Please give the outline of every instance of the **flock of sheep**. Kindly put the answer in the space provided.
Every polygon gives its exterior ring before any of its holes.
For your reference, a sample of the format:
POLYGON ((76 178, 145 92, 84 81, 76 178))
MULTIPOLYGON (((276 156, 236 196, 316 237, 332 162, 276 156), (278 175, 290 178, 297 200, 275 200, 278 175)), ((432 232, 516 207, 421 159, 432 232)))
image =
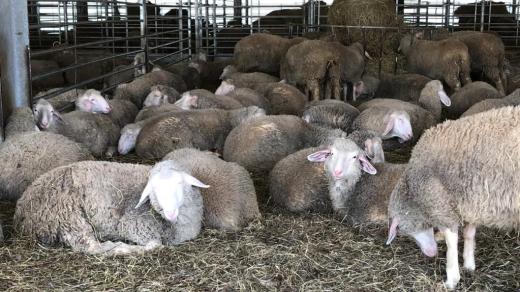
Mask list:
MULTIPOLYGON (((464 269, 473 270, 476 226, 518 228, 520 224, 520 90, 509 91, 507 69, 503 42, 494 35, 476 32, 458 32, 426 40, 418 33, 404 35, 399 49, 406 57, 408 73, 396 75, 382 74, 379 79, 365 73, 369 56, 359 42, 346 47, 332 40, 287 39, 259 32, 237 42, 233 63, 209 62, 201 55, 186 64, 177 64, 158 68, 116 88, 108 101, 98 90, 74 90, 46 100, 40 99, 31 108, 19 108, 9 117, 5 141, 0 146, 0 199, 17 201, 14 222, 15 236, 27 236, 48 245, 63 245, 88 254, 118 255, 143 252, 165 245, 173 245, 195 238, 203 227, 236 231, 260 217, 253 177, 265 180, 269 186, 269 198, 276 204, 294 212, 333 210, 347 222, 354 224, 378 224, 389 229, 387 245, 400 233, 413 236, 424 254, 431 257, 437 254, 437 240, 444 239, 447 245, 447 288, 454 288, 460 280, 457 245, 459 227, 463 226, 464 250, 464 269), (153 166, 126 164, 96 160, 108 156, 128 154, 133 151, 141 158, 159 161, 153 166), (411 160, 406 164, 385 163, 385 152, 411 146, 413 150, 411 160), (203 88, 207 80, 221 78, 221 84, 214 93, 203 88), (56 109, 74 99, 76 110, 60 114, 56 109), (472 81, 471 76, 487 81, 472 81), (346 103, 351 98, 358 106, 346 103)), ((142 56, 136 55, 136 65, 142 56)))

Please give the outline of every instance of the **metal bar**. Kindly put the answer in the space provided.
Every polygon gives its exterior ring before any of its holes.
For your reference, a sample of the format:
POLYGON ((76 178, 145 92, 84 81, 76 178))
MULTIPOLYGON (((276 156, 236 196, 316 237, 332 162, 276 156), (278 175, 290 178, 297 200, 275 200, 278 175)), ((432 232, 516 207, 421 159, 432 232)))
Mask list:
POLYGON ((143 72, 146 73, 148 72, 147 68, 149 59, 148 58, 148 47, 147 26, 147 21, 148 23, 147 16, 147 4, 146 6, 147 1, 145 0, 140 0, 141 7, 140 8, 140 25, 141 23, 140 29, 141 37, 143 37, 141 40, 141 49, 143 50, 145 57, 145 61, 143 65, 143 72))
POLYGON ((1 68, 1 76, 3 107, 4 113, 2 118, 7 118, 16 107, 30 106, 29 77, 29 43, 28 16, 27 1, 11 0, 2 0, 0 3, 0 11, 2 11, 2 17, 0 17, 0 40, 4 49, 0 50, 1 68))

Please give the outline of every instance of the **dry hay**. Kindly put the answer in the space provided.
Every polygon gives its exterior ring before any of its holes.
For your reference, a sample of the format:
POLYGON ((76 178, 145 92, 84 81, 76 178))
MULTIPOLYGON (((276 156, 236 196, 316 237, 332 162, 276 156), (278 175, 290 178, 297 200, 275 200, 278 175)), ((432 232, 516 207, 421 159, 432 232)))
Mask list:
MULTIPOLYGON (((141 256, 111 257, 89 256, 73 252, 69 249, 45 247, 25 239, 11 239, 12 228, 10 220, 15 205, 7 203, 0 203, 0 212, 6 225, 8 241, 0 247, 0 291, 40 290, 137 291, 302 291, 443 291, 442 283, 445 272, 445 247, 441 242, 439 257, 432 259, 425 258, 412 240, 400 235, 390 247, 384 245, 387 227, 360 226, 352 227, 344 224, 329 214, 292 214, 268 204, 260 206, 264 218, 238 233, 226 233, 213 230, 204 230, 197 239, 174 247, 164 248, 141 256)), ((520 287, 520 235, 490 230, 480 230, 477 234, 477 271, 473 274, 463 272, 460 286, 463 291, 511 291, 520 287)), ((394 159, 406 161, 410 150, 388 155, 394 159)), ((112 161, 140 162, 136 156, 115 157, 112 161)))
MULTIPOLYGON (((329 10, 328 17, 330 25, 345 26, 362 26, 385 27, 402 27, 402 22, 396 15, 395 1, 389 0, 335 0, 329 10)), ((366 50, 374 57, 379 57, 394 51, 398 46, 398 39, 396 36, 397 31, 393 29, 384 30, 380 29, 342 28, 336 27, 332 29, 339 41, 347 45, 356 42, 360 42, 366 45, 366 50)))

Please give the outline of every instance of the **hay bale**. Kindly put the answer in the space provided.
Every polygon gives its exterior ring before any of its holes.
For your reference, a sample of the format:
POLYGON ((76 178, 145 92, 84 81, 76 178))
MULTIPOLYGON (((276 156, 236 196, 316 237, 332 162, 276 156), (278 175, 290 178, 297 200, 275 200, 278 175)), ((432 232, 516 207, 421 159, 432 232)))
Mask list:
MULTIPOLYGON (((396 15, 396 10, 395 1, 391 0, 335 0, 328 12, 329 25, 352 26, 370 26, 393 27, 401 27, 403 24, 402 20, 396 15)), ((352 43, 358 41, 366 45, 366 49, 374 58, 395 51, 398 45, 397 31, 393 29, 385 30, 378 29, 342 28, 333 28, 333 31, 339 41, 347 45, 352 43), (383 51, 381 52, 380 44, 383 44, 383 51)))

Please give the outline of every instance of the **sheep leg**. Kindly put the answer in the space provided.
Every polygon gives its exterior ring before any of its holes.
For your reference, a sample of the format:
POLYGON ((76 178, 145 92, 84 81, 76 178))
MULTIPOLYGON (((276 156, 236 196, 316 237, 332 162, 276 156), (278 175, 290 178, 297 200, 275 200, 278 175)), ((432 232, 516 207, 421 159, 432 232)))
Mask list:
POLYGON ((499 69, 495 67, 485 67, 483 70, 484 75, 494 83, 497 90, 503 95, 505 95, 505 90, 501 77, 501 73, 499 69))
POLYGON ((464 228, 464 245, 463 256, 464 262, 463 266, 466 270, 470 271, 474 271, 476 266, 475 263, 475 258, 474 254, 475 250, 476 242, 475 243, 476 226, 472 224, 467 224, 464 228))
POLYGON ((450 290, 455 288, 460 280, 460 275, 458 259, 458 252, 457 248, 458 242, 458 235, 457 228, 454 229, 446 228, 442 230, 444 234, 447 247, 446 260, 446 269, 447 279, 445 283, 445 287, 450 290))
POLYGON ((472 82, 471 77, 471 69, 469 65, 464 62, 461 66, 459 74, 459 76, 463 86, 467 84, 472 82))
POLYGON ((458 76, 454 75, 450 75, 445 78, 445 81, 452 90, 457 91, 461 88, 461 84, 459 80, 458 76))
POLYGON ((325 86, 325 99, 331 99, 332 97, 333 85, 332 80, 327 80, 325 86))
POLYGON ((320 100, 320 85, 318 80, 314 79, 308 81, 307 86, 310 91, 312 95, 312 99, 313 101, 317 101, 320 100))

